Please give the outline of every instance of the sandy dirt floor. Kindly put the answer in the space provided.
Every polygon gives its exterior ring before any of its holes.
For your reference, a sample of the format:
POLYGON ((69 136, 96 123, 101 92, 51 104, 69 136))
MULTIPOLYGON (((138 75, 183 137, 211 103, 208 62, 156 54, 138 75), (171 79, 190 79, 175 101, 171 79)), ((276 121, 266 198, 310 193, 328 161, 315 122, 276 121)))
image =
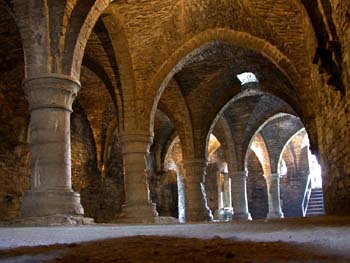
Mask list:
POLYGON ((303 246, 279 242, 243 242, 228 240, 217 238, 205 240, 190 238, 180 238, 149 236, 132 237, 122 238, 93 242, 82 244, 58 245, 35 247, 19 248, 9 251, 4 251, 0 252, 1 258, 21 262, 131 262, 167 262, 171 263, 180 262, 190 263, 195 262, 287 262, 350 262, 350 258, 333 255, 319 255, 316 250, 303 246))
POLYGON ((15 262, 19 263, 36 262, 167 262, 293 262, 350 262, 350 223, 349 218, 322 217, 310 219, 296 219, 248 222, 174 225, 102 225, 75 227, 49 227, 31 228, 9 227, 0 228, 0 262, 15 262), (43 244, 53 244, 44 247, 43 244), (50 233, 46 237, 44 233, 50 233))

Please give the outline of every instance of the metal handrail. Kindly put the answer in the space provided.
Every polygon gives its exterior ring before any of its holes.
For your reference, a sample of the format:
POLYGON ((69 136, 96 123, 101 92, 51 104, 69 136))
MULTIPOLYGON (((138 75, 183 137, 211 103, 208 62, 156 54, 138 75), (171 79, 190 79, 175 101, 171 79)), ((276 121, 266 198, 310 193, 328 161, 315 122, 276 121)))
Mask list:
POLYGON ((311 177, 309 173, 305 189, 304 195, 302 203, 302 211, 304 218, 306 215, 307 211, 311 194, 312 186, 311 181, 311 177))

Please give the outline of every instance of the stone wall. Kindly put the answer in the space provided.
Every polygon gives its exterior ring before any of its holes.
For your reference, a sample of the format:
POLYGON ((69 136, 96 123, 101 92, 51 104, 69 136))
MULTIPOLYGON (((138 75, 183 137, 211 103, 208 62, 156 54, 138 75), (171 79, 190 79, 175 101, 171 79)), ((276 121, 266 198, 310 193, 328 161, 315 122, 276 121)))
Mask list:
POLYGON ((0 161, 0 221, 10 220, 18 217, 24 193, 30 188, 29 147, 27 143, 27 131, 29 120, 28 104, 25 98, 21 86, 21 82, 23 75, 23 65, 19 65, 9 72, 0 71, 0 161))
POLYGON ((179 213, 178 208, 178 193, 177 176, 177 172, 174 170, 170 170, 166 172, 163 172, 161 176, 159 181, 159 185, 157 193, 158 200, 157 205, 157 210, 160 216, 169 216, 173 217, 178 218, 179 213))
POLYGON ((266 218, 268 211, 268 203, 267 188, 265 179, 263 175, 263 170, 260 162, 253 151, 249 151, 248 156, 248 169, 247 188, 248 206, 250 214, 251 212, 252 219, 259 219, 266 218))
MULTIPOLYGON (((335 90, 333 86, 328 86, 323 78, 322 79, 314 73, 314 77, 318 80, 320 92, 319 91, 320 101, 320 109, 315 121, 316 123, 318 139, 318 152, 322 169, 324 197, 326 213, 341 215, 350 214, 350 197, 349 193, 350 185, 350 121, 350 86, 349 82, 345 82, 346 85, 345 90, 345 94, 335 90)), ((349 59, 347 54, 347 57, 343 57, 344 62, 349 59)), ((345 72, 344 75, 344 82, 347 78, 345 72)), ((342 70, 347 71, 348 67, 342 70)))
POLYGON ((87 119, 82 109, 75 105, 75 110, 72 115, 71 121, 72 161, 72 181, 73 189, 81 194, 81 201, 85 211, 85 216, 94 218, 96 222, 106 222, 113 221, 121 210, 121 206, 124 201, 124 185, 122 169, 122 157, 119 144, 116 135, 112 140, 104 173, 98 169, 97 165, 96 150, 91 128, 87 119))
POLYGON ((218 205, 218 193, 217 176, 218 172, 217 163, 210 163, 207 168, 207 171, 205 179, 205 186, 207 201, 208 206, 216 218, 219 206, 218 205))
POLYGON ((349 145, 350 141, 350 97, 349 88, 346 96, 342 96, 337 92, 325 86, 322 100, 323 106, 320 113, 317 117, 318 143, 319 147, 319 155, 321 162, 323 178, 323 186, 325 197, 325 204, 326 212, 332 214, 350 214, 350 197, 349 193, 350 185, 350 149, 349 145))
POLYGON ((342 66, 343 70, 342 74, 343 82, 347 87, 347 91, 349 92, 350 70, 350 2, 346 0, 336 0, 332 1, 332 7, 334 11, 333 16, 338 33, 339 40, 342 48, 342 66))
POLYGON ((151 152, 147 159, 147 180, 149 187, 151 201, 156 204, 156 208, 159 216, 173 217, 178 218, 179 216, 179 212, 178 199, 179 195, 178 190, 178 179, 177 177, 178 173, 174 166, 170 169, 166 170, 158 170, 156 162, 155 152, 151 152))
POLYGON ((287 174, 282 176, 280 180, 281 202, 282 210, 285 217, 298 217, 303 216, 302 209, 302 204, 309 172, 308 155, 308 148, 302 145, 305 133, 300 133, 299 135, 295 136, 291 142, 287 146, 283 154, 283 159, 285 160, 287 168, 287 174))
POLYGON ((124 180, 123 165, 123 160, 120 143, 119 144, 118 135, 115 133, 112 140, 109 146, 109 153, 107 157, 106 165, 105 170, 105 175, 102 179, 100 186, 99 193, 99 209, 95 218, 96 222, 107 222, 114 221, 118 215, 121 211, 121 208, 125 200, 124 180))
POLYGON ((77 106, 77 104, 74 104, 74 111, 71 116, 71 151, 72 173, 72 185, 73 189, 81 194, 81 202, 84 208, 85 216, 91 217, 95 217, 95 213, 97 204, 96 199, 91 193, 96 193, 96 189, 90 189, 96 187, 96 184, 99 180, 99 172, 97 168, 96 153, 92 132, 87 119, 82 109, 77 106))
POLYGON ((350 86, 349 82, 350 68, 350 48, 349 44, 350 34, 350 5, 349 1, 341 0, 331 1, 332 8, 331 9, 332 13, 327 13, 327 18, 332 18, 337 32, 338 40, 334 38, 333 45, 340 46, 341 54, 340 62, 338 66, 344 87, 332 86, 328 84, 330 76, 326 73, 319 70, 318 65, 313 67, 312 76, 314 88, 317 92, 318 105, 315 111, 314 129, 317 134, 317 140, 318 152, 315 151, 319 158, 322 168, 324 197, 326 213, 341 215, 350 214, 350 197, 349 193, 350 185, 350 113, 350 86))

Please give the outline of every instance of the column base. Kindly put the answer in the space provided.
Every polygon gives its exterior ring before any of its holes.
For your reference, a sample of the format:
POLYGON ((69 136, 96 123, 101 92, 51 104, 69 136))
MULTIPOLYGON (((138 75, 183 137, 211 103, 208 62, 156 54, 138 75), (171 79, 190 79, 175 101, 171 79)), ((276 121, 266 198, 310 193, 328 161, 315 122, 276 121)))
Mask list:
POLYGON ((55 217, 58 215, 63 215, 63 217, 83 217, 84 213, 83 207, 80 202, 80 197, 79 193, 71 191, 51 191, 30 191, 24 196, 21 211, 21 216, 20 216, 23 220, 29 218, 38 218, 55 217))
POLYGON ((268 212, 266 219, 282 218, 284 218, 284 216, 283 212, 268 212))
POLYGON ((218 210, 218 219, 221 221, 231 221, 233 216, 233 211, 232 207, 225 207, 218 210))
POLYGON ((94 219, 92 218, 88 218, 81 215, 70 215, 56 214, 54 215, 38 217, 27 217, 18 219, 7 223, 6 225, 11 226, 47 226, 76 225, 87 225, 94 224, 94 219))
POLYGON ((192 210, 189 212, 186 211, 186 223, 193 222, 208 222, 213 220, 213 216, 212 216, 210 211, 194 211, 192 210))
POLYGON ((132 223, 130 224, 137 223, 141 223, 145 224, 152 223, 156 223, 157 221, 158 214, 156 210, 156 206, 153 202, 148 204, 124 204, 122 208, 122 212, 120 216, 117 218, 116 222, 119 223, 132 223))
POLYGON ((245 212, 239 213, 234 212, 232 219, 233 220, 247 221, 251 221, 252 220, 251 215, 249 212, 245 212))

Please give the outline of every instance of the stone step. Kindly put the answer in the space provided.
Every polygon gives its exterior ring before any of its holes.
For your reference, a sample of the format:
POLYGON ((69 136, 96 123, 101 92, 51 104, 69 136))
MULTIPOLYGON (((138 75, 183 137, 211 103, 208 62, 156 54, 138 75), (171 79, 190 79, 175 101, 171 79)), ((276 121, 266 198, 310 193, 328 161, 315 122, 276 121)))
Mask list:
POLYGON ((324 209, 324 206, 322 205, 309 205, 308 208, 308 210, 313 209, 324 209))
POLYGON ((324 203, 323 200, 311 200, 310 199, 309 204, 312 203, 312 204, 319 203, 323 204, 324 203))
POLYGON ((305 216, 310 217, 315 216, 324 215, 324 213, 310 213, 312 214, 308 214, 305 216))
POLYGON ((324 206, 323 194, 322 189, 312 189, 312 191, 310 197, 307 211, 306 216, 312 216, 325 215, 324 206))
POLYGON ((323 199, 323 195, 311 195, 310 198, 319 198, 323 199))
POLYGON ((324 211, 324 208, 322 207, 310 207, 312 208, 308 208, 307 212, 312 211, 324 211))
POLYGON ((310 200, 322 200, 323 202, 323 197, 310 197, 310 200))
POLYGON ((318 213, 319 214, 323 214, 326 212, 322 209, 318 209, 314 210, 309 210, 307 213, 307 215, 312 214, 318 213))
POLYGON ((307 213, 318 213, 316 212, 324 213, 324 210, 322 209, 310 209, 310 211, 309 209, 307 213))
POLYGON ((323 205, 323 202, 318 201, 316 202, 309 202, 309 206, 314 205, 323 205))
POLYGON ((322 202, 309 202, 308 207, 317 206, 322 206, 325 204, 322 202))
POLYGON ((323 195, 314 194, 316 195, 312 194, 311 195, 310 197, 323 198, 323 195))
POLYGON ((321 198, 323 199, 323 195, 319 195, 317 194, 315 195, 311 194, 310 197, 321 198))
POLYGON ((308 208, 307 213, 310 212, 318 212, 319 211, 324 212, 324 208, 322 207, 313 207, 309 209, 308 208))
POLYGON ((318 208, 322 208, 325 206, 322 204, 310 204, 309 203, 308 208, 316 208, 314 207, 318 208))

